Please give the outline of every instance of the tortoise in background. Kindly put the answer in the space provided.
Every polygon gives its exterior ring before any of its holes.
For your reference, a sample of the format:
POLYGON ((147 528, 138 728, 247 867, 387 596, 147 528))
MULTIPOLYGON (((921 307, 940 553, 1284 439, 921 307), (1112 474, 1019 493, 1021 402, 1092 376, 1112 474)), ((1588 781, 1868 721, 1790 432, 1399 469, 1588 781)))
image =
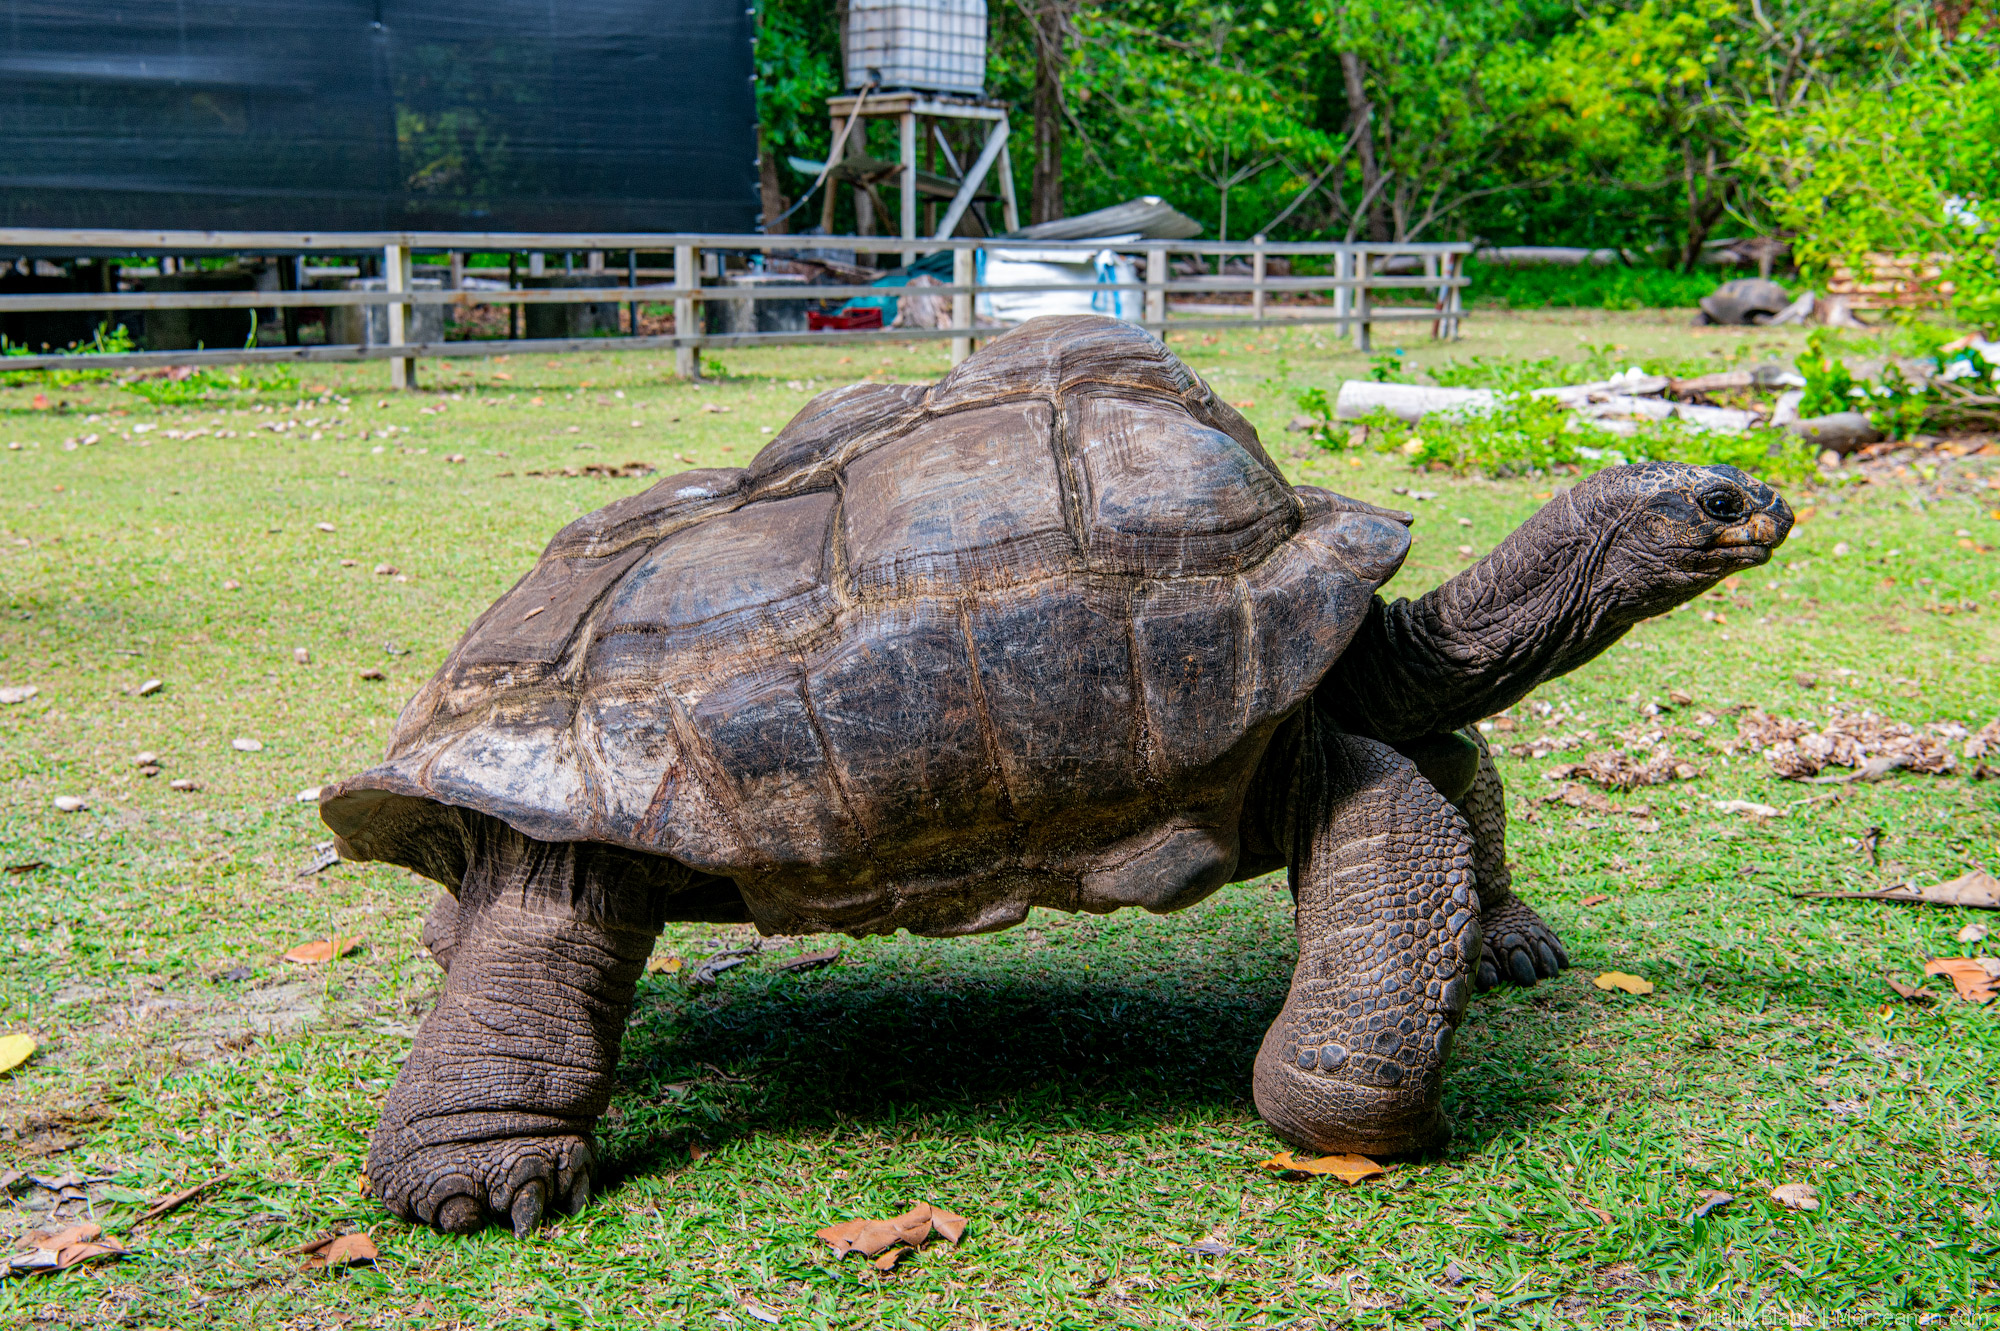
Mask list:
POLYGON ((1408 553, 1407 516, 1285 481, 1248 424, 1149 334, 1111 319, 1038 319, 996 339, 934 386, 852 385, 813 400, 746 468, 689 471, 570 523, 403 710, 383 764, 327 789, 320 808, 346 857, 400 863, 449 887, 425 929, 448 980, 385 1104, 367 1172, 394 1213, 458 1232, 504 1217, 520 1232, 586 1201, 624 1024, 653 941, 665 920, 754 921, 766 933, 972 933, 1018 924, 1031 908, 1176 911, 1235 881, 1289 866, 1300 944, 1295 979, 1252 1072, 1259 1112, 1290 1141, 1324 1151, 1412 1152, 1440 1139, 1443 1068, 1471 989, 1553 975, 1566 961, 1558 939, 1508 887, 1501 783, 1472 723, 1591 658, 1636 624, 1767 558, 1792 524, 1781 498, 1735 469, 1652 464, 1601 471, 1549 503, 1488 557, 1414 603, 1375 596, 1408 553))

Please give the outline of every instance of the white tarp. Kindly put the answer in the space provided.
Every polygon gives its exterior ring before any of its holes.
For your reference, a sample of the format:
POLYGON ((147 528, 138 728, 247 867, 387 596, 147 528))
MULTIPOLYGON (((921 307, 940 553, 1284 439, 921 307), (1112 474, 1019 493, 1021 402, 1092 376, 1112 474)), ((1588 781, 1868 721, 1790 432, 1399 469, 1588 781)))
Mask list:
POLYGON ((1107 248, 1089 256, 1074 251, 1021 248, 983 248, 977 251, 978 283, 989 287, 1034 286, 1063 283, 1091 283, 1107 287, 1100 291, 993 291, 977 297, 976 314, 1011 323, 1046 315, 1098 314, 1137 322, 1143 315, 1143 292, 1136 290, 1119 290, 1109 284, 1139 282, 1137 264, 1107 248))

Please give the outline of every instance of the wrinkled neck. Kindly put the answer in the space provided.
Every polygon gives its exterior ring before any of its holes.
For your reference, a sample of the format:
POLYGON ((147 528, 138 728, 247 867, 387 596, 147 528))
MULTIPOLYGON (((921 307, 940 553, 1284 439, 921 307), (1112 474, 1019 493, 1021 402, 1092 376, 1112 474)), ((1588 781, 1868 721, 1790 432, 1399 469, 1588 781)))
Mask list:
POLYGON ((1320 687, 1321 704, 1348 729, 1393 743, 1459 728, 1513 705, 1544 681, 1582 665, 1617 641, 1644 612, 1607 586, 1604 563, 1621 534, 1619 520, 1586 522, 1569 496, 1541 510, 1484 559, 1417 600, 1375 604, 1356 639, 1320 687))

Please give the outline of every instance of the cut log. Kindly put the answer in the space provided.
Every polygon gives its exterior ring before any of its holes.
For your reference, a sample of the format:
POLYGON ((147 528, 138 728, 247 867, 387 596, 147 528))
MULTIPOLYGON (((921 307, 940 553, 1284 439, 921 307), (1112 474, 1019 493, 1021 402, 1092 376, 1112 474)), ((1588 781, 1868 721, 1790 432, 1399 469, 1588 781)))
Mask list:
POLYGON ((1337 397, 1335 415, 1341 420, 1358 420, 1376 411, 1385 411, 1405 421, 1416 423, 1428 415, 1471 416, 1488 414, 1495 409, 1499 398, 1492 390, 1451 388, 1349 380, 1342 383, 1337 397))

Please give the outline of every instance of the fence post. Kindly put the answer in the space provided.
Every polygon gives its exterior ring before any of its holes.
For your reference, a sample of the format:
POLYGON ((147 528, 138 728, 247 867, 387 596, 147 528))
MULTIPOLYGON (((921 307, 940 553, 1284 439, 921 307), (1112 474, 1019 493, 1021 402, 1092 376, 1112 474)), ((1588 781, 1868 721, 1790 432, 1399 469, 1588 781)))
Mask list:
MULTIPOLYGON (((976 251, 969 247, 954 250, 952 285, 969 287, 974 284, 976 251)), ((969 330, 974 327, 975 297, 972 292, 955 293, 952 299, 952 327, 969 330)), ((955 366, 969 358, 973 349, 973 340, 969 334, 962 336, 956 336, 951 339, 951 363, 955 366)))
POLYGON ((1336 326, 1338 336, 1347 336, 1350 331, 1349 321, 1352 310, 1352 289, 1345 284, 1351 276, 1351 252, 1344 247, 1335 254, 1335 272, 1336 286, 1334 294, 1334 313, 1338 322, 1336 326))
POLYGON ((1144 318, 1148 325, 1155 325, 1154 330, 1164 341, 1164 326, 1166 319, 1166 298, 1165 287, 1168 269, 1168 257, 1165 249, 1155 248, 1147 252, 1146 282, 1148 289, 1145 294, 1144 318))
POLYGON ((1463 277, 1466 253, 1461 251, 1452 253, 1446 273, 1455 282, 1447 291, 1447 297, 1449 314, 1448 327, 1450 340, 1457 340, 1460 334, 1460 326, 1463 310, 1463 288, 1455 283, 1463 277))
POLYGON ((1257 326, 1261 327, 1265 318, 1266 296, 1265 285, 1267 273, 1267 256, 1265 252, 1266 237, 1261 233, 1253 236, 1252 272, 1253 288, 1253 320, 1257 326))
MULTIPOLYGON (((1440 284, 1427 288, 1432 292, 1434 316, 1431 335, 1434 341, 1442 339, 1446 309, 1445 300, 1447 288, 1440 284)), ((1426 251, 1423 256, 1423 275, 1427 278, 1441 279, 1443 275, 1443 257, 1436 252, 1426 251)))
MULTIPOLYGON (((628 335, 633 336, 641 334, 638 302, 627 302, 628 335)), ((637 288, 638 283, 638 270, 637 249, 628 250, 627 275, 627 287, 637 288)))
MULTIPOLYGON (((700 379, 700 363, 699 346, 689 339, 694 338, 695 302, 692 295, 677 294, 675 301, 676 373, 682 380, 693 382, 700 379)), ((677 292, 691 292, 697 288, 699 280, 696 264, 696 248, 692 245, 677 245, 674 250, 674 284, 677 292)))
POLYGON ((1366 353, 1372 350, 1370 317, 1372 302, 1368 284, 1372 271, 1369 249, 1364 244, 1351 252, 1350 262, 1355 280, 1354 293, 1354 343, 1356 350, 1366 353))
MULTIPOLYGON (((387 293, 395 297, 410 290, 410 255, 407 245, 391 244, 384 248, 384 274, 387 293)), ((386 305, 387 343, 392 348, 407 346, 408 306, 398 301, 386 305)), ((415 361, 411 358, 397 356, 390 359, 390 386, 397 391, 415 388, 415 361)))

